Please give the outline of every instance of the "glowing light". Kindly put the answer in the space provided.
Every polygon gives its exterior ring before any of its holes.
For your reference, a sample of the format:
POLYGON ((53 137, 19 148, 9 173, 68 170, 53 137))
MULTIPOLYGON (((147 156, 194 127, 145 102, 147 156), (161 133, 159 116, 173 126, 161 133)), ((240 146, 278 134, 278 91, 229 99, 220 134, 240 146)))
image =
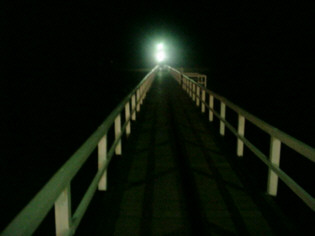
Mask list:
POLYGON ((164 44, 163 43, 159 43, 157 46, 158 51, 159 50, 163 50, 164 48, 164 44))
POLYGON ((166 57, 165 48, 163 43, 158 43, 156 46, 156 50, 155 55, 157 62, 160 63, 164 61, 166 57))
POLYGON ((165 60, 166 56, 166 55, 164 51, 158 51, 156 54, 156 60, 159 62, 161 62, 165 60))

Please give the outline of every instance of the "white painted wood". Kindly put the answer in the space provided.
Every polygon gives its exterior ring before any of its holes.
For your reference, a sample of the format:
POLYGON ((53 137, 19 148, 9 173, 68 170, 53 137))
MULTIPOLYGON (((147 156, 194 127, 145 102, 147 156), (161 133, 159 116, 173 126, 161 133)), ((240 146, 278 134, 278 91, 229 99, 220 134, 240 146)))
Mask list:
MULTIPOLYGON (((244 137, 245 129, 245 117, 239 114, 238 117, 238 134, 243 137, 244 137)), ((242 155, 243 157, 244 149, 244 145, 243 141, 239 138, 237 140, 237 156, 241 157, 242 155)))
POLYGON ((210 94, 209 97, 209 108, 210 106, 209 113, 209 121, 211 122, 213 121, 213 117, 214 117, 212 109, 214 109, 214 99, 213 95, 210 94))
POLYGON ((140 96, 139 94, 140 98, 140 105, 144 104, 143 103, 143 99, 144 99, 143 95, 144 91, 144 85, 141 85, 140 88, 140 96))
POLYGON ((131 131, 131 123, 129 119, 130 119, 130 102, 127 102, 125 106, 125 120, 128 122, 126 128, 126 136, 128 137, 130 135, 131 131))
POLYGON ((142 102, 143 102, 146 96, 146 92, 147 80, 143 85, 142 98, 142 102))
POLYGON ((131 100, 132 115, 132 120, 135 121, 136 119, 136 109, 135 111, 136 107, 136 96, 137 95, 133 94, 131 100))
POLYGON ((196 93, 196 104, 199 108, 200 104, 200 88, 197 84, 196 88, 197 86, 196 93))
MULTIPOLYGON (((221 101, 220 112, 220 117, 224 119, 225 119, 226 113, 226 107, 225 103, 221 101)), ((221 119, 220 122, 220 135, 223 136, 225 135, 225 125, 223 121, 221 119)))
POLYGON ((193 92, 193 84, 190 80, 189 83, 189 94, 192 99, 193 94, 192 96, 193 92))
POLYGON ((55 223, 56 235, 59 236, 65 236, 69 232, 71 225, 71 198, 70 183, 61 193, 57 199, 54 205, 55 205, 55 223))
MULTIPOLYGON (((279 167, 280 163, 281 142, 280 140, 272 136, 271 135, 270 146, 270 162, 277 167, 279 167)), ((273 196, 275 196, 277 195, 278 183, 278 175, 273 171, 269 168, 268 176, 267 189, 267 193, 273 196)))
POLYGON ((184 74, 184 75, 189 77, 191 79, 204 86, 205 87, 207 87, 207 76, 202 74, 191 72, 187 72, 185 73, 184 74))
POLYGON ((205 89, 202 89, 202 102, 201 109, 202 113, 205 113, 205 107, 206 93, 205 89))
MULTIPOLYGON (((98 170, 100 170, 106 162, 107 160, 107 135, 106 135, 99 141, 98 146, 98 170)), ((107 190, 107 171, 105 171, 100 180, 98 184, 98 190, 103 191, 107 190)))
POLYGON ((141 111, 140 110, 140 89, 137 89, 136 95, 137 97, 136 101, 137 107, 137 112, 141 111))
MULTIPOLYGON (((115 122, 115 139, 116 141, 119 137, 121 133, 121 118, 120 114, 116 117, 115 122)), ((115 149, 115 154, 117 155, 121 155, 122 153, 122 143, 121 139, 120 139, 115 149)))
POLYGON ((185 91, 188 95, 189 93, 189 81, 185 78, 183 76, 183 81, 185 81, 185 91))

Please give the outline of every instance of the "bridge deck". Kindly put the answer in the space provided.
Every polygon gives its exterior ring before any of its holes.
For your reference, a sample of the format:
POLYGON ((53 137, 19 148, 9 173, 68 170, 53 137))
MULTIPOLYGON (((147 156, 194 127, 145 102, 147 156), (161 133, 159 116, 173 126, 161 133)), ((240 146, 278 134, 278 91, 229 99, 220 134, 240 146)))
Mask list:
POLYGON ((156 78, 133 127, 133 132, 127 143, 123 143, 123 155, 117 158, 111 163, 109 173, 109 187, 106 193, 97 193, 87 213, 77 231, 77 235, 274 235, 270 226, 246 190, 227 159, 214 140, 214 136, 207 122, 187 95, 181 90, 176 82, 168 76, 156 78))

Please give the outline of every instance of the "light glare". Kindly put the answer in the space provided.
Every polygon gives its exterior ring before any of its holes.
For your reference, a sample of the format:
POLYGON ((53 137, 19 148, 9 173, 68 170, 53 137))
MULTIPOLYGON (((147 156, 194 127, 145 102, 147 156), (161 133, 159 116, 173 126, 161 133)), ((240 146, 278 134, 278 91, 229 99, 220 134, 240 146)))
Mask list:
POLYGON ((158 51, 159 50, 162 50, 164 47, 163 43, 159 43, 157 46, 158 51))
POLYGON ((160 51, 158 52, 157 52, 156 56, 156 60, 159 62, 161 62, 165 60, 166 56, 164 51, 160 51))

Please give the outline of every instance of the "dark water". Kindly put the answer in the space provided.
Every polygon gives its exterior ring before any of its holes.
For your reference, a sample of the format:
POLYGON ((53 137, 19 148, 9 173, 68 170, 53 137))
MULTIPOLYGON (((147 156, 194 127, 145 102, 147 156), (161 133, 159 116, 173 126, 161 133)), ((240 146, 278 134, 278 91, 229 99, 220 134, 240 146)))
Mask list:
MULTIPOLYGON (((1 131, 2 138, 1 157, 1 201, 0 210, 7 213, 2 218, 0 228, 4 227, 72 154, 92 133, 124 96, 128 94, 137 83, 144 77, 145 73, 113 70, 101 71, 92 69, 88 72, 82 72, 75 70, 68 70, 64 73, 49 71, 34 70, 30 71, 25 70, 22 77, 5 81, 1 94, 4 103, 3 107, 1 131)), ((229 84, 224 81, 208 78, 209 88, 225 96, 237 104, 271 124, 311 145, 313 144, 314 118, 311 114, 314 106, 311 87, 290 82, 280 81, 274 83, 244 84, 229 80, 229 84)), ((285 158, 281 160, 281 165, 291 174, 309 191, 313 191, 312 180, 313 166, 294 153, 284 149, 285 158)), ((264 152, 268 154, 269 137, 261 133, 249 124, 245 124, 249 127, 248 135, 257 146, 261 147, 264 152)), ((256 176, 262 188, 265 186, 266 168, 249 154, 249 150, 244 150, 248 154, 247 164, 252 166, 252 171, 261 176, 256 176)), ((279 194, 288 194, 296 201, 295 197, 281 184, 283 191, 279 194)), ((236 117, 228 111, 227 116, 232 122, 236 122, 236 117)), ((286 204, 292 204, 289 200, 286 204)))

